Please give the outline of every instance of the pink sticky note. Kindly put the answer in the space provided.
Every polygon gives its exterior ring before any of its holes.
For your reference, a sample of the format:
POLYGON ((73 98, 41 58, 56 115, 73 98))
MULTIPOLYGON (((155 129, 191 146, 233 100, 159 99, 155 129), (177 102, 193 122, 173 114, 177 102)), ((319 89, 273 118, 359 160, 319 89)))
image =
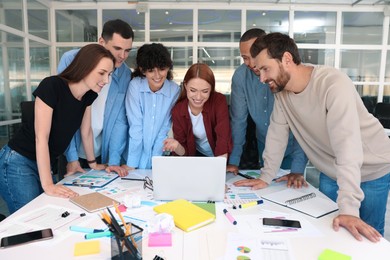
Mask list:
POLYGON ((154 233, 150 233, 149 235, 148 246, 151 247, 168 247, 172 246, 172 234, 170 233, 161 233, 158 232, 154 233))
POLYGON ((121 204, 118 206, 119 211, 122 212, 126 212, 127 209, 125 205, 121 204))

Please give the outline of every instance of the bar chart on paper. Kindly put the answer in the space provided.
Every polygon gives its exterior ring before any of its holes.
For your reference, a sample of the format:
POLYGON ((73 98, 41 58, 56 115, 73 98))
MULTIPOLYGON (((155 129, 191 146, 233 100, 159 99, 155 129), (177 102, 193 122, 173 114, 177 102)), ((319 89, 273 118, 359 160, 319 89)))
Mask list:
POLYGON ((286 260, 291 259, 290 256, 288 243, 286 241, 278 240, 261 240, 261 245, 263 258, 261 259, 270 260, 286 260))

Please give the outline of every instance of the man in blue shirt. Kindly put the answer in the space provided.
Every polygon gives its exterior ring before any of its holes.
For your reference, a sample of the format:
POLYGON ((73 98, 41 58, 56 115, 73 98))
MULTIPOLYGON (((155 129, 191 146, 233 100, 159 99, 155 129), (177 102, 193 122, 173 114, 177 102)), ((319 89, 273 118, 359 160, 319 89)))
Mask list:
MULTIPOLYGON (((99 163, 108 164, 107 171, 115 171, 121 176, 127 175, 127 170, 121 166, 125 159, 123 154, 127 145, 128 139, 128 123, 124 104, 126 92, 131 78, 131 71, 125 63, 125 61, 128 57, 132 47, 134 37, 134 33, 131 27, 124 21, 118 19, 108 21, 104 24, 102 34, 98 42, 111 52, 115 58, 115 68, 110 81, 102 90, 98 97, 91 106, 91 122, 94 138, 94 145, 95 155, 99 163)), ((90 161, 86 161, 83 145, 78 131, 73 138, 65 154, 68 162, 67 167, 67 174, 72 174, 76 172, 84 172, 83 168, 87 168, 90 161)), ((79 50, 72 50, 65 53, 61 59, 58 68, 58 73, 64 70, 71 62, 79 50)))
MULTIPOLYGON (((244 33, 241 37, 239 47, 244 63, 236 69, 232 79, 230 111, 233 144, 233 149, 230 155, 227 171, 237 173, 246 138, 247 120, 248 112, 256 126, 256 134, 260 161, 265 145, 265 141, 272 111, 274 103, 274 96, 268 85, 261 83, 259 79, 260 72, 255 68, 251 61, 250 48, 255 40, 266 33, 261 29, 253 28, 244 33)), ((287 169, 291 169, 291 174, 300 173, 294 178, 288 178, 289 183, 288 186, 296 181, 305 182, 301 176, 304 172, 307 162, 307 158, 303 151, 291 133, 290 134, 288 145, 286 148, 284 159, 280 168, 287 169)))

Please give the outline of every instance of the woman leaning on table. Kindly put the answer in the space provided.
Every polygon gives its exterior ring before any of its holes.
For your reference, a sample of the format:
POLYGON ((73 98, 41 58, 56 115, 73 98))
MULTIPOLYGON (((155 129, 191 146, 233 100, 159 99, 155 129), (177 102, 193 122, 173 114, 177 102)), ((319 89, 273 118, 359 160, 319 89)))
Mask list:
POLYGON ((43 79, 33 94, 35 98, 34 111, 34 118, 24 123, 18 133, 0 150, 0 189, 1 195, 7 204, 11 214, 32 200, 43 192, 49 195, 67 198, 79 195, 63 185, 54 185, 51 173, 51 165, 55 162, 57 157, 64 152, 76 131, 81 128, 82 139, 91 168, 100 170, 106 167, 96 163, 94 158, 91 124, 90 119, 91 115, 90 106, 97 97, 103 86, 107 84, 114 67, 114 58, 111 53, 102 46, 97 44, 90 44, 80 49, 74 60, 63 72, 56 76, 51 76, 43 79))
POLYGON ((181 156, 206 156, 210 157, 217 156, 223 156, 227 158, 231 151, 232 147, 232 140, 227 101, 224 95, 215 91, 215 78, 213 72, 207 64, 200 63, 196 63, 189 68, 184 78, 180 96, 172 111, 173 132, 174 138, 169 138, 164 141, 164 151, 169 151, 181 156))

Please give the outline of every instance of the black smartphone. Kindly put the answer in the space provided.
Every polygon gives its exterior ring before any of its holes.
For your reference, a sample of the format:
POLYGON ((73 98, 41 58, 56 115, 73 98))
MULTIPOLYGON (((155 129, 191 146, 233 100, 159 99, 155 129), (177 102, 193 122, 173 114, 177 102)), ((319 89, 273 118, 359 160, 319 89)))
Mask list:
POLYGON ((276 218, 263 218, 263 225, 268 226, 280 227, 293 228, 301 228, 301 225, 299 221, 297 220, 282 219, 276 218))
POLYGON ((51 228, 40 230, 19 234, 1 238, 1 248, 9 247, 27 243, 43 240, 49 239, 53 238, 53 233, 51 228))

